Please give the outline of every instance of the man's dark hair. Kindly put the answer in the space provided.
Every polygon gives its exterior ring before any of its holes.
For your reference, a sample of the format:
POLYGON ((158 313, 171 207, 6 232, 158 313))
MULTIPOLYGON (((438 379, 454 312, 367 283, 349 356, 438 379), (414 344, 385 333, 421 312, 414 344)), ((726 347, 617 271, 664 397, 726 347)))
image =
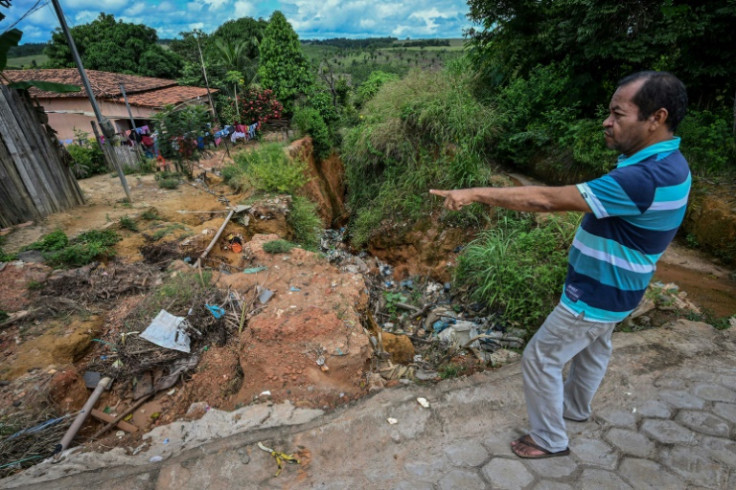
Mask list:
POLYGON ((669 72, 653 71, 641 71, 628 76, 619 81, 618 88, 644 78, 645 81, 631 101, 639 108, 639 120, 644 120, 661 108, 665 108, 668 112, 666 124, 670 131, 674 132, 686 114, 688 100, 685 85, 675 76, 669 72))

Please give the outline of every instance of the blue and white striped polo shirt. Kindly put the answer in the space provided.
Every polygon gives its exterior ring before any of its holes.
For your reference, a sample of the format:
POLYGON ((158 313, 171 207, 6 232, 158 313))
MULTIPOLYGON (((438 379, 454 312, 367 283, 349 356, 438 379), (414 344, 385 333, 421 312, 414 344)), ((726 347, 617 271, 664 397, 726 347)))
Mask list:
POLYGON ((680 138, 676 137, 648 147, 627 158, 621 154, 616 168, 605 176, 577 186, 592 211, 584 216, 570 249, 568 271, 561 302, 568 309, 576 314, 585 313, 585 320, 605 322, 617 322, 623 320, 639 303, 656 269, 656 263, 674 237, 684 217, 691 184, 691 176, 687 162, 679 150, 680 138))

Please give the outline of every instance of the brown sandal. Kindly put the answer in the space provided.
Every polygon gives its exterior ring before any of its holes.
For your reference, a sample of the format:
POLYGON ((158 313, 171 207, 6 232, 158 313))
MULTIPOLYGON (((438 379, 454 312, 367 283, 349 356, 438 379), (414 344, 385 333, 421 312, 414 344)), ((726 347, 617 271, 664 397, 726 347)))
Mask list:
POLYGON ((570 454, 569 448, 556 452, 551 452, 537 445, 533 440, 529 434, 527 434, 512 442, 511 445, 512 452, 519 457, 525 459, 540 459, 561 456, 566 456, 570 454), (537 450, 541 452, 541 454, 533 454, 535 455, 524 454, 524 448, 529 448, 537 450))

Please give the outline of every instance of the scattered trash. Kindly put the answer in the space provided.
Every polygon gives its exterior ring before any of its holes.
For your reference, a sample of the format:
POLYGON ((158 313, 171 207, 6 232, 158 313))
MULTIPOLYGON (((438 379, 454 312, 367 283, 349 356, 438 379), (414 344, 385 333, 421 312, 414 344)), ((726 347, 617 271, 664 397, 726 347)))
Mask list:
POLYGON ((155 455, 150 458, 149 461, 153 463, 163 461, 163 457, 159 455, 155 455))
POLYGON ((120 430, 115 433, 115 434, 118 439, 122 439, 125 435, 125 432, 121 430, 120 430))
POLYGON ((430 406, 430 405, 426 398, 420 397, 418 399, 417 397, 417 402, 424 408, 429 408, 430 406))
POLYGON ((271 392, 269 390, 265 390, 258 395, 261 396, 271 396, 271 392))
POLYGON ((392 425, 399 423, 398 422, 398 420, 394 418, 390 417, 386 419, 389 424, 392 425))
POLYGON ((222 318, 225 314, 225 310, 221 307, 217 305, 213 305, 205 304, 205 306, 212 314, 216 319, 218 319, 222 318))
POLYGON ((147 328, 143 332, 140 337, 162 347, 176 350, 187 353, 190 353, 190 339, 185 330, 188 324, 185 318, 175 316, 162 309, 147 328))
POLYGON ((261 304, 265 304, 271 299, 274 294, 274 292, 268 289, 263 289, 263 290, 259 296, 259 301, 261 304))
POLYGON ((320 355, 316 362, 318 366, 323 366, 325 363, 325 357, 320 355))
POLYGON ((291 286, 289 289, 290 292, 297 292, 301 291, 301 289, 297 287, 291 286))
POLYGON ((167 437, 165 440, 164 438, 163 444, 167 444, 169 443, 169 439, 167 437))
POLYGON ((265 446, 259 441, 257 444, 260 449, 271 454, 275 458, 277 465, 278 469, 274 476, 279 476, 283 468, 285 462, 291 463, 300 464, 300 462, 296 457, 296 456, 276 451, 272 449, 265 446))
POLYGON ((260 267, 247 268, 243 270, 243 273, 248 274, 252 274, 267 270, 267 267, 263 266, 258 266, 260 267))
POLYGON ((99 382, 102 377, 101 373, 94 371, 86 371, 83 375, 83 379, 87 388, 93 389, 97 386, 99 382))

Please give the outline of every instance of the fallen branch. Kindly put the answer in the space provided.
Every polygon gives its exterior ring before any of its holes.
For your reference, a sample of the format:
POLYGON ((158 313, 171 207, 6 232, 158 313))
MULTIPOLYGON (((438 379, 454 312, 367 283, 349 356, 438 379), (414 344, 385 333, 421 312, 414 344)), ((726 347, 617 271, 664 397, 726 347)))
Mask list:
POLYGON ((112 421, 108 423, 94 434, 90 439, 92 440, 96 439, 116 425, 124 418, 128 415, 133 412, 150 399, 155 394, 151 393, 142 398, 136 403, 113 419, 112 421))

